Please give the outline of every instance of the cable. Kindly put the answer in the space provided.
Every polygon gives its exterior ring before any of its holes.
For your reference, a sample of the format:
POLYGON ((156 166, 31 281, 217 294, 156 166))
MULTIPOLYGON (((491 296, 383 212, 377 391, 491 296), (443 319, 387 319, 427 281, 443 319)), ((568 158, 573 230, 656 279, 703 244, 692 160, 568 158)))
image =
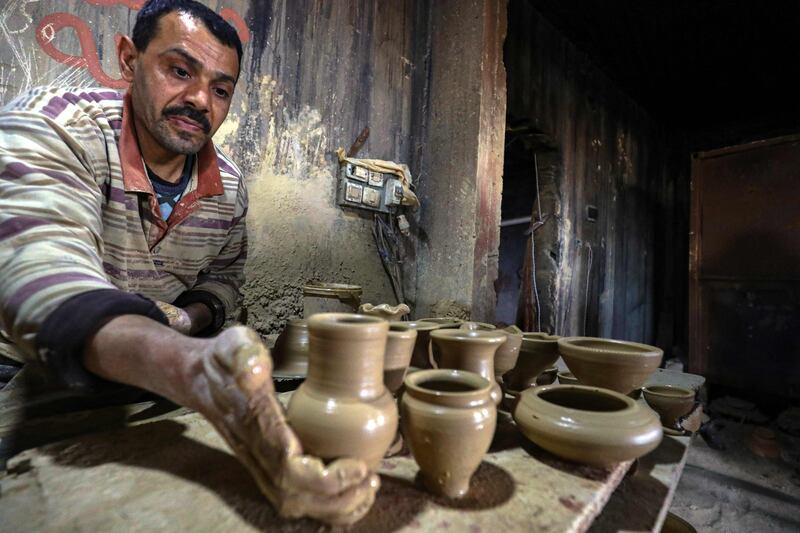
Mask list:
POLYGON ((592 246, 589 242, 585 242, 585 244, 588 249, 588 262, 586 279, 585 300, 584 318, 583 325, 583 332, 584 336, 586 335, 588 310, 589 306, 589 288, 593 254, 592 246))
POLYGON ((379 213, 375 213, 372 231, 380 259, 389 278, 393 292, 398 303, 404 303, 404 295, 402 287, 402 269, 401 271, 402 260, 400 256, 400 243, 396 232, 391 226, 391 217, 388 224, 382 219, 379 213))
POLYGON ((536 153, 534 151, 534 169, 537 200, 537 220, 531 223, 530 239, 531 241, 531 273, 533 294, 536 307, 537 331, 541 331, 541 310, 536 279, 535 243, 535 230, 543 225, 541 209, 539 185, 538 172, 538 161, 536 153))

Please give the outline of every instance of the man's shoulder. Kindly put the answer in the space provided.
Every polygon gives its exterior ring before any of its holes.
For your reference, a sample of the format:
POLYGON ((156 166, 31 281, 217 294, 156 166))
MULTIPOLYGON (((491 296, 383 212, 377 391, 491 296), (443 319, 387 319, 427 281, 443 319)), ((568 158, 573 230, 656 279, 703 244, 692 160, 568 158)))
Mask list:
POLYGON ((243 173, 233 160, 215 143, 214 147, 220 172, 223 177, 227 176, 238 181, 243 181, 243 173))
POLYGON ((11 113, 27 113, 40 114, 52 120, 59 121, 73 120, 78 116, 87 115, 95 119, 102 117, 109 121, 121 120, 123 105, 124 92, 102 87, 73 87, 41 86, 30 89, 19 95, 0 109, 0 112, 11 113))

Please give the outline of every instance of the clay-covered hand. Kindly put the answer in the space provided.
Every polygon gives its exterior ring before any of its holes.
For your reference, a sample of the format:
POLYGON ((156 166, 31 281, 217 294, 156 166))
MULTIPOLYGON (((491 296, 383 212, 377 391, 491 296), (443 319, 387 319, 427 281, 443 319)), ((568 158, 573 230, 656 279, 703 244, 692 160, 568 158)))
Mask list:
POLYGON ((157 300, 155 302, 159 309, 163 312, 167 319, 169 327, 185 335, 190 335, 192 327, 192 322, 188 313, 182 308, 157 300))
POLYGON ((287 424, 282 407, 276 398, 272 384, 272 363, 268 350, 254 331, 238 325, 225 331, 213 340, 212 350, 204 356, 204 369, 211 406, 202 413, 211 421, 253 476, 263 492, 283 517, 309 516, 334 525, 351 524, 363 517, 372 505, 379 485, 378 476, 370 473, 363 462, 352 459, 340 459, 326 466, 318 458, 303 455, 300 442, 287 424))

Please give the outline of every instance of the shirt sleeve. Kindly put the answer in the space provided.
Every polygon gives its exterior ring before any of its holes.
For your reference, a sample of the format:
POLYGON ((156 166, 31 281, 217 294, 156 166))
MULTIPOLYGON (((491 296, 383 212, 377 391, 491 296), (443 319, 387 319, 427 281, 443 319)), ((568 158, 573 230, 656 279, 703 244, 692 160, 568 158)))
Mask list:
POLYGON ((224 323, 226 316, 230 317, 241 304, 241 297, 240 288, 244 280, 244 268, 247 256, 247 243, 246 216, 248 208, 248 197, 244 179, 240 179, 236 208, 226 240, 218 256, 207 268, 201 271, 194 286, 176 301, 176 305, 183 305, 195 301, 206 303, 211 309, 214 320, 211 327, 202 334, 208 334, 217 331, 224 323), (222 303, 222 309, 217 305, 209 305, 214 301, 209 301, 201 293, 209 294, 222 303))
POLYGON ((69 325, 85 312, 98 327, 102 317, 131 312, 162 319, 142 297, 131 300, 107 279, 102 264, 102 177, 95 167, 104 159, 106 144, 96 125, 85 117, 66 123, 57 121, 41 113, 13 108, 0 110, 0 274, 0 324, 25 358, 40 360, 54 370, 79 367, 85 336, 94 332, 92 328, 73 329, 69 325), (103 299, 71 299, 92 291, 102 291, 103 299), (47 328, 42 328, 51 316, 56 317, 47 328), (67 313, 61 307, 71 301, 67 313), (103 308, 108 314, 96 313, 103 308))

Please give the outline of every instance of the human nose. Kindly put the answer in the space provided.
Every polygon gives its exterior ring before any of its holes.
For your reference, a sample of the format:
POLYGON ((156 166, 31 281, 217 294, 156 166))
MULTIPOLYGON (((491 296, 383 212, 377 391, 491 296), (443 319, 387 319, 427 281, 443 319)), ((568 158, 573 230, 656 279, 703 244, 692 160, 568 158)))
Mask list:
POLYGON ((199 80, 188 87, 185 94, 185 99, 186 103, 203 112, 208 111, 211 96, 209 88, 199 80))

